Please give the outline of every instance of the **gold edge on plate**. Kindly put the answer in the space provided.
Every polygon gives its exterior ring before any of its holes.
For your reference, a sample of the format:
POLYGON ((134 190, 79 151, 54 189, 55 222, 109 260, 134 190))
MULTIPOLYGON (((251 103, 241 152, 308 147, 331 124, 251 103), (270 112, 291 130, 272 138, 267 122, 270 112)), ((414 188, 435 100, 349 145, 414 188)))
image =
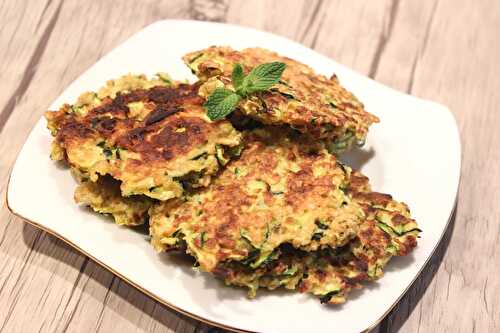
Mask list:
POLYGON ((5 195, 5 200, 6 206, 10 213, 31 225, 59 239, 71 247, 92 260, 100 266, 109 271, 123 280, 140 291, 163 305, 186 316, 204 323, 227 330, 238 333, 258 333, 254 331, 243 330, 216 322, 210 320, 191 313, 185 310, 179 308, 162 299, 162 298, 147 290, 138 284, 130 280, 112 268, 102 262, 87 252, 82 249, 77 245, 55 231, 29 219, 16 212, 10 207, 8 199, 8 191, 10 184, 11 176, 12 172, 10 172, 5 195))
MULTIPOLYGON (((5 201, 7 209, 15 216, 18 217, 34 227, 38 228, 61 240, 68 245, 89 258, 102 267, 106 269, 137 289, 163 305, 188 317, 216 327, 239 333, 256 333, 258 332, 239 329, 206 319, 179 308, 173 305, 134 282, 128 279, 112 268, 97 259, 93 256, 82 249, 77 245, 55 231, 45 227, 36 222, 30 220, 15 211, 10 207, 8 199, 8 194, 13 167, 10 172, 5 193, 5 201)), ((422 272, 434 254, 449 226, 453 215, 456 211, 458 199, 458 191, 461 183, 461 179, 459 179, 454 205, 444 229, 438 241, 425 261, 424 264, 412 280, 391 306, 386 311, 386 312, 367 328, 359 333, 368 333, 378 326, 394 308, 404 296, 414 283, 420 276, 422 272)))

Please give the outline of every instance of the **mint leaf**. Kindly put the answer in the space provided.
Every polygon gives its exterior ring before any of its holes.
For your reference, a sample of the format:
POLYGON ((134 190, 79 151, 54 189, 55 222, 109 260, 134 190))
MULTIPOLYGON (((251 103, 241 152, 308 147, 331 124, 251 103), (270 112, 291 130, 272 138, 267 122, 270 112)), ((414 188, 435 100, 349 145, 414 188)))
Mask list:
POLYGON ((243 82, 244 78, 243 68, 241 64, 238 63, 234 65, 232 73, 232 82, 233 86, 235 89, 239 89, 241 86, 243 82))
POLYGON ((240 96, 231 90, 223 88, 216 88, 204 104, 208 116, 212 121, 222 119, 227 115, 231 113, 237 105, 241 98, 240 96))
POLYGON ((212 120, 217 120, 222 119, 233 111, 241 99, 246 97, 252 93, 269 89, 270 87, 279 82, 286 65, 280 62, 274 62, 258 65, 245 78, 242 65, 238 63, 234 65, 231 77, 233 87, 236 91, 231 90, 224 88, 216 88, 207 99, 203 106, 207 111, 208 117, 212 120))
POLYGON ((284 63, 278 62, 272 62, 270 63, 262 64, 254 68, 245 78, 241 86, 241 90, 243 95, 247 95, 255 92, 267 90, 268 89, 275 84, 278 83, 284 70, 286 66, 284 63))

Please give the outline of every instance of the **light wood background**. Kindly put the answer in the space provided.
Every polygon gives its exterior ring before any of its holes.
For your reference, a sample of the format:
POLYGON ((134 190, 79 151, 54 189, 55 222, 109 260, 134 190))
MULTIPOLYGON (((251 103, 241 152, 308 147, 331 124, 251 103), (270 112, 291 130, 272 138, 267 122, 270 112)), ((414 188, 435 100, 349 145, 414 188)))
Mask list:
MULTIPOLYGON (((144 26, 163 18, 181 18, 227 22, 250 26, 289 37, 389 86, 448 105, 458 121, 463 147, 462 180, 456 216, 436 254, 421 276, 404 298, 375 331, 385 332, 500 332, 500 241, 500 204, 494 194, 500 192, 500 34, 500 2, 496 0, 470 0, 286 1, 197 1, 121 1, 1 0, 0 8, 0 184, 3 198, 10 168, 31 127, 66 86, 103 55, 144 26)), ((212 332, 216 330, 174 312, 151 299, 53 237, 24 223, 2 207, 0 214, 0 332, 88 332, 92 331, 109 332, 212 332)))

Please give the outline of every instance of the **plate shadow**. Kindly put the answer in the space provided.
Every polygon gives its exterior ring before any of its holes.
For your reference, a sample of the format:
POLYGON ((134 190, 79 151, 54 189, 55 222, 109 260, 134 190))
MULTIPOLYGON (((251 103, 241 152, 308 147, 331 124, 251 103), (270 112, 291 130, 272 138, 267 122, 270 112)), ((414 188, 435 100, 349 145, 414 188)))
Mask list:
POLYGON ((347 152, 339 154, 339 157, 342 162, 350 167, 355 170, 361 170, 363 166, 375 156, 375 151, 372 146, 369 150, 363 149, 353 149, 347 152))

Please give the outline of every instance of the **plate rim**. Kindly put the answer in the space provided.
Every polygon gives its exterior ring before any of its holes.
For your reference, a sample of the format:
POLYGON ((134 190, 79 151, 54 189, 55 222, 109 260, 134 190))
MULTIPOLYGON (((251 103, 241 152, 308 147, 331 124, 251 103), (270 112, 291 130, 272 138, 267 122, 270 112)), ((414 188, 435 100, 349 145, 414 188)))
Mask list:
MULTIPOLYGON (((117 271, 101 261, 97 259, 91 254, 53 229, 45 226, 40 222, 33 221, 27 218, 21 213, 14 210, 9 203, 9 196, 12 174, 19 157, 28 139, 42 118, 43 119, 43 115, 32 126, 25 139, 23 145, 19 148, 14 161, 10 167, 5 194, 5 204, 8 210, 13 216, 18 217, 20 221, 28 224, 53 236, 62 241, 73 249, 89 258, 101 267, 107 270, 144 294, 172 310, 192 319, 220 328, 234 332, 251 333, 258 333, 258 331, 247 330, 238 328, 205 318, 182 309, 170 303, 144 287, 132 281, 117 271)), ((386 318, 389 313, 393 310, 420 276, 436 252, 437 248, 441 243, 445 234, 448 230, 451 222, 457 210, 458 200, 462 177, 462 147, 458 125, 455 117, 448 107, 434 101, 420 98, 406 93, 385 85, 356 71, 345 65, 336 63, 355 74, 358 75, 394 92, 399 94, 435 104, 441 106, 447 114, 451 117, 457 137, 459 163, 458 170, 458 179, 455 191, 454 201, 445 225, 437 241, 421 267, 412 279, 401 293, 387 309, 382 315, 366 328, 361 331, 361 333, 367 333, 371 331, 386 318)), ((202 21, 182 19, 163 19, 152 22, 135 32, 108 52, 87 68, 72 81, 67 85, 65 89, 71 86, 83 75, 92 69, 93 66, 114 50, 119 47, 137 34, 158 24, 164 22, 172 22, 213 24, 246 29, 279 37, 293 43, 298 44, 315 52, 325 58, 332 60, 331 58, 323 54, 289 38, 288 37, 257 29, 253 27, 229 23, 202 21)), ((59 95, 54 102, 61 97, 59 95)))

